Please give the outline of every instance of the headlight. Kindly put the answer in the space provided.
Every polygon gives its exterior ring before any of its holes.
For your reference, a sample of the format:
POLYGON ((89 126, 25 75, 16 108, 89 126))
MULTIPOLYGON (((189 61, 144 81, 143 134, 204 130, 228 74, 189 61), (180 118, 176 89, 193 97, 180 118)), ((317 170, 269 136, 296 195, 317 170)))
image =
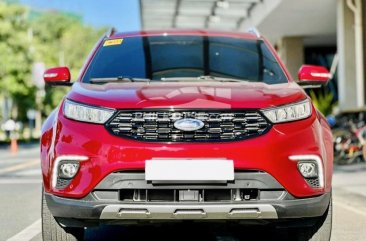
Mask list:
POLYGON ((114 113, 115 111, 112 109, 102 108, 91 106, 89 106, 70 101, 71 100, 65 100, 63 113, 68 118, 80 121, 100 124, 104 124, 114 113))
POLYGON ((311 105, 309 100, 307 98, 307 100, 293 104, 274 108, 270 109, 262 110, 262 113, 273 123, 279 123, 292 121, 304 119, 310 116, 312 110, 311 105))

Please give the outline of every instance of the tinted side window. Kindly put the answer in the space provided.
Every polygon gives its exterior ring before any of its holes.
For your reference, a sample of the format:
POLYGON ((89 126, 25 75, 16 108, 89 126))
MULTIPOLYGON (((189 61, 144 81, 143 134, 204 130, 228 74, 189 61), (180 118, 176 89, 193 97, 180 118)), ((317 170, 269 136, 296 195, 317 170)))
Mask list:
POLYGON ((262 44, 261 45, 261 49, 263 57, 263 79, 264 79, 266 83, 273 83, 271 84, 283 83, 283 79, 285 79, 286 78, 281 67, 273 55, 264 43, 262 44))

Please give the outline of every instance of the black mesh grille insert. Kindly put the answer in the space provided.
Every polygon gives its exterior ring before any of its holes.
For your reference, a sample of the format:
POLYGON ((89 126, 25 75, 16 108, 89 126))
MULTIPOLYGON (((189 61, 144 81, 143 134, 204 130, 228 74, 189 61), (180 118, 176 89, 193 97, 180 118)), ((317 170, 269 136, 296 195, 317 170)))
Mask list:
POLYGON ((137 111, 131 110, 129 111, 120 111, 106 124, 106 128, 113 134, 117 136, 131 138, 136 140, 147 141, 177 142, 192 141, 232 141, 245 139, 263 134, 271 127, 267 121, 258 111, 228 110, 208 110, 210 111, 199 110, 187 111, 189 110, 179 111, 157 110, 137 111), (184 131, 174 127, 174 123, 179 120, 184 118, 197 119, 205 123, 202 128, 195 131, 184 131))
POLYGON ((70 184, 71 180, 72 179, 67 179, 59 178, 58 176, 56 186, 57 189, 63 189, 65 188, 70 184))
POLYGON ((320 185, 319 178, 307 178, 306 180, 309 185, 314 188, 320 188, 320 185))

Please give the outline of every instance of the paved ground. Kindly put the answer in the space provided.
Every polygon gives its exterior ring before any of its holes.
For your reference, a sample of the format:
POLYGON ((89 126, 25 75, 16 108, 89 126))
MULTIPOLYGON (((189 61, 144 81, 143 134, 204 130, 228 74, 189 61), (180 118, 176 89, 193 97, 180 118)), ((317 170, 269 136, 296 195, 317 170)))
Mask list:
MULTIPOLYGON (((12 155, 5 150, 0 150, 0 208, 1 212, 0 219, 0 240, 21 241, 38 241, 42 240, 40 233, 41 229, 40 214, 41 183, 38 151, 38 147, 22 149, 17 155, 12 155)), ((334 177, 334 216, 332 241, 366 241, 366 164, 361 165, 336 167, 334 177)), ((148 239, 169 240, 217 240, 221 241, 228 240, 244 240, 248 241, 255 240, 273 240, 274 234, 266 229, 265 233, 261 227, 230 230, 215 226, 201 226, 190 224, 169 225, 161 228, 132 228, 124 229, 113 227, 103 227, 101 233, 91 229, 87 231, 87 240, 144 240, 148 239), (260 235, 259 238, 250 234, 260 235)), ((280 234, 280 240, 286 240, 288 230, 283 230, 280 234)))

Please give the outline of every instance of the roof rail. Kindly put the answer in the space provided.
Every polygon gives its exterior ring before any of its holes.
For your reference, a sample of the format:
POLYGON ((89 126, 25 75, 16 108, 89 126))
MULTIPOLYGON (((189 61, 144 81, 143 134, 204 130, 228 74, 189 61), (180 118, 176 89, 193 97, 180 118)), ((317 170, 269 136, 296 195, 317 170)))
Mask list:
POLYGON ((249 33, 250 33, 254 34, 257 38, 261 38, 261 35, 257 28, 253 27, 250 28, 246 31, 249 33))
POLYGON ((115 32, 116 34, 116 29, 113 27, 111 28, 106 32, 105 37, 109 38, 110 37, 114 35, 115 32))

